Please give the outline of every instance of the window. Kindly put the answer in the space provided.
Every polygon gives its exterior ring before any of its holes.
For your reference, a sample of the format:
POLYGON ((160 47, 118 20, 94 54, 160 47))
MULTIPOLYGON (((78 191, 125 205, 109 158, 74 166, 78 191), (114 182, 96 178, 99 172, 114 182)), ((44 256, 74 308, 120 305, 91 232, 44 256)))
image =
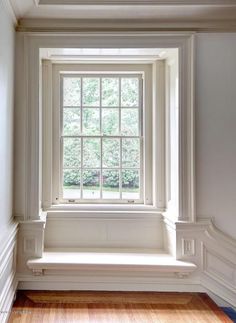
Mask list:
POLYGON ((118 201, 124 201, 131 203, 143 201, 143 165, 142 114, 143 110, 142 97, 142 74, 78 74, 61 74, 61 114, 61 132, 60 149, 61 153, 60 172, 60 200, 72 203, 83 201, 101 201, 105 202, 118 201))
MULTIPOLYGON (((152 204, 152 128, 150 124, 152 120, 152 64, 66 64, 52 63, 52 90, 48 89, 48 94, 52 93, 53 108, 52 123, 53 127, 52 138, 52 204, 129 204, 152 204)), ((49 115, 45 110, 47 123, 49 115)))

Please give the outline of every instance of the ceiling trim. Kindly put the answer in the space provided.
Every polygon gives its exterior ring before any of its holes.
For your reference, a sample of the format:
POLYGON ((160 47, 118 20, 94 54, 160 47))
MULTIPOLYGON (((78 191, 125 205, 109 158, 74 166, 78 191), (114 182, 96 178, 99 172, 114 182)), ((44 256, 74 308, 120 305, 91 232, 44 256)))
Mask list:
POLYGON ((0 4, 1 4, 1 2, 9 16, 12 20, 14 25, 17 25, 17 15, 10 0, 0 0, 0 4))
POLYGON ((200 6, 207 5, 221 5, 223 6, 232 5, 236 6, 236 4, 235 0, 36 0, 34 1, 38 1, 39 5, 59 5, 63 6, 74 5, 115 5, 119 6, 128 5, 160 5, 164 6, 175 5, 202 5, 200 6))
POLYGON ((116 20, 112 19, 108 20, 90 19, 78 20, 80 19, 34 19, 21 19, 16 29, 19 32, 44 32, 42 33, 51 32, 55 33, 74 32, 99 32, 104 31, 108 32, 119 31, 184 31, 207 32, 236 32, 236 20, 222 20, 218 21, 204 20, 187 21, 182 20, 168 21, 147 20, 123 19, 116 20))

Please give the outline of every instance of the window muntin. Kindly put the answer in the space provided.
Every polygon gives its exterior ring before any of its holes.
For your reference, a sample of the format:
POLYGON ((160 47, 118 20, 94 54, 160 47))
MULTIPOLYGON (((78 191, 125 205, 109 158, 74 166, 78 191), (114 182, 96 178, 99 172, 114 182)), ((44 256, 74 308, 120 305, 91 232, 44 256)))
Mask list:
POLYGON ((60 200, 71 202, 95 202, 100 200, 109 203, 113 201, 120 202, 143 202, 143 170, 142 105, 142 74, 109 74, 61 74, 61 137, 60 143, 61 157, 60 200))

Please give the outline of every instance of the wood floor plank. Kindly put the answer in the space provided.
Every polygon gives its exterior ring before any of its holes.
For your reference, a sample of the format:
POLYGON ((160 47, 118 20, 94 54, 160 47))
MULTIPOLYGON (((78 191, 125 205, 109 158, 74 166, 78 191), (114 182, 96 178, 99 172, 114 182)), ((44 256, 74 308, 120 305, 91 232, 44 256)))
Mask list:
POLYGON ((185 323, 209 323, 232 322, 224 313, 206 294, 196 293, 164 293, 142 292, 64 292, 38 291, 19 291, 8 323, 92 323, 169 323, 174 322, 185 323))

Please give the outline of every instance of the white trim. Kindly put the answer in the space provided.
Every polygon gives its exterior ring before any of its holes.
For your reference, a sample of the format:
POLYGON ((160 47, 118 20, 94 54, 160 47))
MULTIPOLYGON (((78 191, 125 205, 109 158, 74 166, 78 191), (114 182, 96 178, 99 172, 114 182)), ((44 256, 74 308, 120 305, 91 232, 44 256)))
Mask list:
POLYGON ((16 291, 18 286, 18 282, 16 278, 15 273, 12 273, 8 278, 2 291, 0 295, 0 322, 3 323, 8 322, 8 319, 11 313, 11 309, 15 298, 16 291))
POLYGON ((182 278, 168 277, 168 278, 150 274, 146 275, 135 275, 131 272, 127 275, 123 276, 118 272, 114 273, 111 275, 98 274, 93 272, 83 272, 78 275, 74 276, 66 274, 62 276, 56 274, 48 276, 43 276, 39 277, 30 275, 22 275, 18 274, 19 289, 37 289, 46 290, 50 289, 55 290, 93 290, 128 291, 179 291, 177 292, 191 291, 199 292, 204 291, 198 279, 190 278, 180 279, 182 278))
POLYGON ((97 32, 106 30, 107 31, 119 31, 123 30, 136 32, 141 30, 154 31, 157 33, 164 32, 180 32, 184 31, 211 32, 227 32, 236 31, 236 24, 235 19, 216 20, 212 20, 212 15, 209 15, 208 19, 203 21, 199 16, 194 21, 184 20, 172 20, 167 22, 163 21, 160 22, 153 19, 145 19, 141 20, 134 19, 130 20, 126 19, 109 19, 105 20, 91 19, 78 20, 74 19, 57 19, 59 18, 51 19, 43 18, 39 19, 27 18, 21 19, 17 27, 17 31, 22 32, 30 32, 35 33, 39 32, 46 33, 62 32, 60 33, 81 32, 97 32))
POLYGON ((194 35, 185 42, 184 47, 180 50, 179 59, 179 134, 179 216, 178 220, 185 221, 195 222, 196 218, 195 209, 195 119, 194 94, 195 79, 194 75, 195 67, 195 59, 194 35))
POLYGON ((83 5, 139 5, 154 5, 159 6, 163 5, 167 6, 188 5, 198 5, 202 6, 209 5, 231 5, 235 6, 236 5, 234 0, 39 0, 39 4, 40 6, 49 5, 59 5, 63 6, 74 5, 78 6, 83 5))
POLYGON ((12 250, 14 241, 16 240, 16 236, 18 231, 18 223, 11 222, 9 226, 9 228, 2 237, 0 241, 0 277, 1 277, 3 272, 2 269, 4 267, 4 263, 6 260, 7 256, 12 250))
POLYGON ((158 209, 165 210, 166 206, 166 174, 165 153, 166 149, 165 130, 165 112, 166 108, 165 103, 165 60, 161 61, 156 61, 153 65, 153 104, 152 129, 153 133, 152 138, 153 151, 152 153, 153 175, 153 200, 154 204, 158 209))
POLYGON ((17 286, 16 273, 16 253, 18 224, 13 222, 9 224, 9 229, 5 233, 3 237, 0 242, 0 282, 3 287, 0 292, 0 322, 7 322, 8 317, 9 317, 17 286))
MULTIPOLYGON (((182 138, 180 142, 180 146, 182 156, 180 163, 181 182, 180 197, 181 204, 180 213, 180 218, 189 221, 194 221, 195 216, 194 207, 194 120, 193 115, 194 111, 193 100, 193 81, 194 77, 193 60, 193 45, 194 39, 192 33, 169 33, 139 32, 133 33, 81 33, 65 35, 66 34, 25 34, 24 66, 28 72, 24 74, 26 87, 26 91, 25 95, 27 102, 26 106, 28 122, 27 123, 28 134, 25 133, 26 145, 26 152, 25 161, 28 160, 27 171, 27 186, 25 191, 26 204, 25 217, 35 219, 39 218, 39 188, 36 184, 39 180, 39 114, 38 106, 39 98, 38 86, 39 82, 39 48, 65 48, 76 47, 87 48, 92 46, 96 48, 103 43, 103 47, 114 47, 118 48, 127 47, 132 43, 132 47, 169 48, 178 47, 180 50, 180 60, 185 63, 180 66, 180 75, 182 82, 180 86, 182 95, 180 129, 180 137, 182 138)), ((22 97, 17 100, 22 102, 22 97)))
POLYGON ((52 105, 53 107, 52 94, 52 61, 43 59, 42 64, 42 81, 41 85, 42 89, 42 129, 43 127, 42 136, 42 152, 43 156, 42 161, 42 204, 44 208, 50 208, 52 201, 52 176, 53 168, 52 170, 53 160, 53 140, 52 142, 53 134, 52 119, 53 112, 52 105))
POLYGON ((228 293, 219 286, 218 286, 202 279, 194 278, 187 278, 183 279, 173 278, 151 277, 149 272, 149 277, 131 276, 122 277, 117 274, 117 276, 99 276, 95 273, 90 275, 86 275, 70 276, 67 275, 63 276, 54 275, 46 276, 18 275, 17 277, 19 282, 18 289, 37 290, 72 290, 79 291, 77 290, 106 291, 144 291, 151 292, 149 291, 158 292, 194 292, 207 293, 219 306, 226 305, 225 302, 227 302, 227 306, 236 306, 235 302, 234 295, 228 293))
MULTIPOLYGON (((87 204, 91 203, 90 211, 92 211, 92 204, 99 204, 99 208, 102 203, 112 204, 116 203, 121 205, 127 204, 127 209, 135 210, 145 204, 146 210, 150 207, 153 202, 152 185, 152 165, 151 154, 152 156, 151 142, 154 141, 156 145, 163 144, 165 142, 157 143, 158 139, 153 140, 152 131, 150 125, 152 118, 152 97, 151 92, 152 80, 151 76, 152 72, 151 68, 151 64, 138 64, 136 62, 125 65, 121 61, 119 65, 115 65, 108 60, 102 65, 97 63, 92 65, 80 64, 53 64, 51 69, 44 67, 43 71, 47 73, 44 75, 45 95, 49 94, 48 99, 43 99, 43 114, 44 130, 43 151, 48 153, 48 156, 43 157, 43 164, 47 174, 43 175, 43 189, 46 188, 47 193, 43 196, 43 205, 44 209, 53 209, 61 201, 62 204, 57 207, 63 209, 67 202, 60 198, 58 190, 59 186, 59 158, 55 157, 59 155, 59 148, 61 143, 56 133, 59 133, 59 115, 58 111, 59 101, 59 78, 60 72, 64 72, 68 74, 72 73, 85 74, 91 71, 95 74, 100 73, 105 75, 111 71, 116 75, 120 76, 126 72, 130 75, 138 74, 140 78, 142 73, 145 78, 145 88, 144 109, 148 112, 145 113, 144 124, 145 138, 144 147, 144 163, 146 171, 143 176, 146 200, 142 201, 137 199, 131 209, 126 200, 97 200, 93 201, 89 200, 80 200, 80 205, 75 200, 75 204, 79 210, 83 208, 82 204, 87 204), (52 117, 52 112, 54 125, 52 128, 49 121, 52 117), (52 104, 51 93, 53 93, 54 100, 52 104), (54 169, 50 172, 48 168, 52 168, 52 164, 54 169), (51 205, 50 202, 50 195, 52 191, 51 205), (53 150, 53 164, 51 155, 53 150), (54 130, 52 135, 52 129, 54 130), (146 156, 150 156, 148 159, 146 156), (46 198, 45 203, 44 198, 46 198)), ((163 169, 158 168, 157 182, 160 178, 159 174, 163 174, 163 169)), ((47 66, 49 64, 49 60, 43 60, 47 66)), ((163 210, 163 208, 157 208, 156 211, 163 210)), ((118 208, 117 204, 112 208, 118 208)), ((158 133, 157 138, 160 138, 158 133)), ((142 194, 142 185, 141 192, 142 194)))

